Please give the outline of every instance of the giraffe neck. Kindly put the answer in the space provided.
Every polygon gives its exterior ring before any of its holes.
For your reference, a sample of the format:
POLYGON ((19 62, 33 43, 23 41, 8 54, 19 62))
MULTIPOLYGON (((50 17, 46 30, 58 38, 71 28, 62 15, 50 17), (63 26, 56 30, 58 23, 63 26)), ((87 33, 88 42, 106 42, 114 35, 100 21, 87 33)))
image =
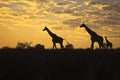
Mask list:
POLYGON ((107 43, 110 43, 107 39, 106 37, 105 39, 107 43))
POLYGON ((49 35, 53 38, 53 36, 56 34, 53 33, 48 29, 46 29, 49 35))
POLYGON ((97 35, 97 34, 86 26, 85 27, 86 31, 88 32, 90 36, 94 36, 97 35))

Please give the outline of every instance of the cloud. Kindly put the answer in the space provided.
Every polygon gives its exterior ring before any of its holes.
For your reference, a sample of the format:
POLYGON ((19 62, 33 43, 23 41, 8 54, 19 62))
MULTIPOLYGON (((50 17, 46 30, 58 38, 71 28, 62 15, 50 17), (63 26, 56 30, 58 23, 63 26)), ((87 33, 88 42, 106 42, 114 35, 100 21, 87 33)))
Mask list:
MULTIPOLYGON (((12 29, 20 27, 21 30, 24 26, 27 30, 28 27, 37 27, 49 26, 54 30, 58 31, 59 30, 67 30, 72 32, 74 30, 78 29, 75 34, 79 31, 78 25, 79 27, 84 21, 87 26, 89 26, 93 31, 94 29, 97 33, 109 35, 113 36, 118 35, 118 34, 120 30, 120 22, 119 24, 120 18, 120 0, 18 0, 0 0, 0 25, 3 26, 12 25, 10 26, 13 26, 8 28, 12 30, 12 29)), ((73 36, 73 33, 70 35, 73 36)), ((76 34, 79 35, 79 34, 80 33, 76 34)), ((78 37, 77 35, 76 39, 78 37)), ((83 35, 84 37, 84 34, 83 35)))
MULTIPOLYGON (((81 19, 81 21, 84 21, 90 24, 90 25, 94 25, 99 27, 101 26, 110 25, 112 26, 119 25, 120 17, 119 18, 120 14, 117 13, 120 13, 120 4, 119 6, 120 1, 118 0, 111 0, 113 1, 108 0, 104 1, 104 0, 101 1, 97 0, 90 0, 92 1, 87 1, 83 2, 85 3, 85 6, 82 5, 81 7, 72 10, 74 11, 69 14, 72 14, 74 16, 83 17, 79 19, 81 19), (76 13, 74 12, 77 11, 76 13), (87 2, 87 6, 86 4, 87 2)), ((75 25, 71 24, 76 22, 77 24, 77 18, 75 21, 71 19, 71 20, 64 21, 64 23, 69 25, 73 26, 75 25)))
POLYGON ((65 29, 61 26, 57 27, 59 26, 55 27, 52 27, 52 29, 57 30, 63 30, 65 29))
MULTIPOLYGON (((49 8, 47 10, 52 13, 59 14, 73 14, 78 11, 76 10, 82 6, 78 5, 78 3, 74 1, 70 0, 72 1, 62 0, 64 1, 57 1, 59 2, 55 1, 52 1, 52 4, 47 6, 49 6, 49 8)), ((50 1, 50 3, 51 3, 51 2, 50 1)))
POLYGON ((68 25, 73 28, 75 28, 80 25, 81 21, 81 18, 77 18, 75 19, 71 19, 64 21, 63 20, 63 24, 68 25))
MULTIPOLYGON (((30 17, 28 18, 32 19, 36 19, 41 18, 49 19, 47 21, 51 22, 50 24, 54 23, 50 20, 58 20, 62 19, 63 16, 63 24, 67 25, 72 27, 72 28, 79 25, 81 22, 85 22, 91 25, 94 25, 99 27, 101 24, 101 26, 110 25, 119 25, 119 18, 114 11, 119 12, 119 8, 118 8, 119 6, 117 2, 119 2, 119 0, 114 0, 116 1, 112 0, 113 1, 105 0, 107 1, 101 0, 103 1, 95 0, 90 0, 92 1, 88 0, 83 1, 75 0, 70 0, 56 1, 40 0, 36 0, 37 9, 33 8, 33 7, 27 6, 22 9, 26 10, 26 14, 28 15, 29 13, 30 17), (46 2, 48 3, 40 4, 38 3, 41 2, 46 2), (35 15, 30 15, 35 11, 36 11, 35 15), (73 16, 75 17, 71 17, 67 16, 67 14, 73 16), (108 8, 115 10, 113 11, 109 10, 108 8), (33 10, 32 12, 32 7, 33 9, 33 10), (57 15, 54 15, 55 14, 57 15), (59 17, 56 17, 57 16, 59 17), (65 17, 66 16, 68 17, 65 17)), ((95 26, 94 28, 96 28, 95 26)))
MULTIPOLYGON (((32 19, 40 19, 40 18, 46 16, 43 14, 40 15, 41 12, 39 11, 42 9, 39 9, 35 6, 38 5, 34 2, 33 4, 33 2, 23 1, 19 2, 21 1, 15 1, 13 2, 5 2, 7 3, 1 2, 0 5, 0 16, 2 20, 3 21, 7 23, 9 23, 6 21, 9 21, 10 24, 10 21, 12 25, 16 25, 17 24, 18 25, 22 23, 23 21, 24 25, 26 23, 32 22, 32 19), (28 20, 25 20, 26 19, 28 20)), ((37 21, 39 20, 35 20, 37 21)))
POLYGON ((89 5, 92 6, 96 7, 99 8, 101 7, 98 5, 101 5, 103 10, 106 10, 109 11, 107 10, 111 11, 111 10, 115 11, 120 12, 120 8, 119 10, 120 6, 119 3, 120 5, 120 0, 93 0, 95 1, 91 1, 89 5), (97 7, 97 6, 98 6, 99 7, 97 7))
POLYGON ((50 0, 36 0, 34 1, 43 2, 48 2, 50 0))
POLYGON ((104 11, 105 10, 113 12, 114 10, 114 12, 118 12, 119 14, 120 10, 120 5, 118 4, 112 4, 106 7, 104 7, 104 11))
MULTIPOLYGON (((42 2, 46 2, 50 0, 23 0, 26 1, 31 1, 42 2)), ((0 0, 0 1, 4 2, 2 1, 19 1, 17 0, 0 0)))
POLYGON ((120 25, 119 21, 120 19, 120 18, 116 18, 116 21, 115 18, 110 19, 112 18, 107 18, 106 20, 102 22, 102 24, 107 25, 114 25, 112 26, 120 25), (117 19, 118 19, 118 20, 117 21, 117 19))

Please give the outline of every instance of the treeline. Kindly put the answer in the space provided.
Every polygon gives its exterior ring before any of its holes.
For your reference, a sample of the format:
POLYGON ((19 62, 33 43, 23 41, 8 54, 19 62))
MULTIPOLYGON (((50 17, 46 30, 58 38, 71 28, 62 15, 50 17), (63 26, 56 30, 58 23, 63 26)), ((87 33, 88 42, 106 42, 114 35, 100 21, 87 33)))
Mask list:
MULTIPOLYGON (((5 46, 0 49, 45 49, 45 46, 44 45, 39 43, 33 46, 32 47, 32 42, 19 42, 17 43, 15 48, 10 48, 12 47, 6 46, 5 46)), ((67 46, 66 44, 64 48, 67 49, 74 49, 74 46, 71 44, 67 44, 67 46)))

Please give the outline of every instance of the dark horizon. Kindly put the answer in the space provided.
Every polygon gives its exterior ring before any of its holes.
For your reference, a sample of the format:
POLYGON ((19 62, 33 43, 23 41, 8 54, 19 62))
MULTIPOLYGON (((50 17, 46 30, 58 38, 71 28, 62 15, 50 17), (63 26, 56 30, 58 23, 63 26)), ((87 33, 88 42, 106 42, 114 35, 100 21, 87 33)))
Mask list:
MULTIPOLYGON (((44 44, 46 48, 51 48, 53 44, 52 45, 51 39, 47 33, 42 31, 45 26, 47 26, 52 32, 61 37, 64 38, 74 45, 75 48, 89 48, 91 44, 90 37, 89 35, 83 27, 83 29, 79 27, 82 23, 85 23, 90 29, 94 31, 98 34, 102 36, 107 36, 108 40, 112 42, 113 44, 113 48, 118 48, 120 44, 120 17, 120 8, 119 3, 120 5, 120 0, 70 0, 61 0, 63 1, 57 0, 9 0, 1 0, 0 3, 0 47, 8 46, 12 47, 16 47, 17 42, 25 42, 23 41, 29 42, 33 41, 33 45, 35 45, 38 43, 44 44)), ((66 45, 65 41, 63 44, 66 45)), ((98 45, 95 46, 98 47, 98 45)))

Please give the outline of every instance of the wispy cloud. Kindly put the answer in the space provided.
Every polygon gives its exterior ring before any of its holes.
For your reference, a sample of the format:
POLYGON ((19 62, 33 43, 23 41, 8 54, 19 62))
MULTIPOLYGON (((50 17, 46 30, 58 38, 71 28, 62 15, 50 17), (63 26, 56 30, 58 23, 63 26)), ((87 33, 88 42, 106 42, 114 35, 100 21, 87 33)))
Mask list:
MULTIPOLYGON (((101 35, 118 36, 118 35, 120 31, 120 4, 120 0, 18 0, 0 0, 0 23, 1 27, 4 27, 12 31, 19 30, 17 29, 22 29, 23 26, 25 30, 28 30, 28 26, 30 30, 34 28, 32 27, 36 27, 41 29, 45 26, 47 26, 54 30, 54 31, 57 30, 57 31, 62 30, 68 30, 66 33, 70 31, 70 35, 73 36, 74 36, 71 31, 78 29, 79 26, 84 22, 92 29, 101 34, 101 35), (8 26, 9 25, 11 26, 8 26)), ((76 32, 76 36, 78 37, 79 35, 80 34, 76 32)), ((78 31, 80 30, 76 30, 78 31)), ((85 32, 84 30, 83 32, 85 32)), ((42 32, 41 33, 42 35, 42 32)))

